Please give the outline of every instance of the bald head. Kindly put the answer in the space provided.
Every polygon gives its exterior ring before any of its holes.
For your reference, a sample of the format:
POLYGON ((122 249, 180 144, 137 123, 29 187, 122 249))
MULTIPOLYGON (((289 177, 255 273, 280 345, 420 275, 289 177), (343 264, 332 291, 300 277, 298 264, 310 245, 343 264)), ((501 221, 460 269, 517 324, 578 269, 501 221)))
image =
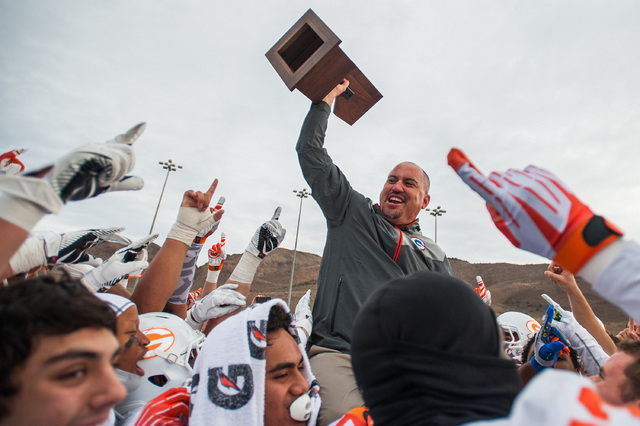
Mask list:
POLYGON ((419 170, 421 173, 423 189, 426 194, 428 194, 430 189, 430 179, 427 173, 419 166, 415 163, 408 161, 404 161, 406 162, 402 162, 395 166, 392 172, 397 168, 402 165, 406 165, 411 166, 419 170))

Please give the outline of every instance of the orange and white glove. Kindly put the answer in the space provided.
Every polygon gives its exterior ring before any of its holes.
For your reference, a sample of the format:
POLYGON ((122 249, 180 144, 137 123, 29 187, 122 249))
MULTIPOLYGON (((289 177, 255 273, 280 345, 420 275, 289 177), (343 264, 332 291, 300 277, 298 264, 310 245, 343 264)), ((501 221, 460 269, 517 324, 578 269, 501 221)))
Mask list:
POLYGON ((190 394, 186 387, 176 387, 170 389, 154 398, 147 403, 134 426, 181 426, 188 425, 189 415, 190 394))
POLYGON ((206 279, 206 282, 217 283, 220 272, 227 257, 225 247, 226 241, 226 237, 225 233, 221 233, 221 241, 212 245, 208 252, 208 271, 206 279))
MULTIPOLYGON (((207 238, 216 231, 219 225, 220 219, 209 226, 201 230, 195 237, 193 242, 197 244, 204 244, 207 238)), ((220 197, 215 207, 211 208, 210 211, 215 214, 217 211, 221 210, 226 200, 225 197, 220 197)))
POLYGON ((597 216, 584 204, 551 172, 534 166, 529 166, 522 170, 510 169, 503 173, 493 172, 488 176, 483 175, 461 150, 454 148, 448 153, 448 163, 469 187, 481 196, 487 203, 487 207, 497 228, 518 248, 552 259, 569 271, 575 274, 598 252, 621 237, 623 233, 601 216, 597 216))
POLYGON ((187 299, 186 306, 187 310, 194 306, 198 298, 201 294, 203 290, 204 289, 200 288, 195 291, 188 294, 187 299))
POLYGON ((482 276, 476 276, 476 280, 479 287, 474 289, 474 290, 486 305, 490 307, 491 305, 491 293, 486 287, 481 277, 482 276))
POLYGON ((17 157, 17 156, 29 150, 26 148, 20 148, 22 149, 17 149, 6 152, 0 155, 0 174, 14 175, 22 172, 26 169, 24 165, 17 157))

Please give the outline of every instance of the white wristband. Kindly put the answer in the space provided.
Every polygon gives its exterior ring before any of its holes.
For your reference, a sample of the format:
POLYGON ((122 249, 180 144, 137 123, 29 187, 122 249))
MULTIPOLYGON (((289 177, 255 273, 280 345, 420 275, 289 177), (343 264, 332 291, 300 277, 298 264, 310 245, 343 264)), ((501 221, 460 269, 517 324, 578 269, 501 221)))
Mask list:
POLYGON ((206 281, 207 282, 211 282, 209 283, 215 284, 218 282, 218 278, 220 273, 220 270, 211 270, 209 269, 207 274, 206 281))
POLYGON ((261 259, 247 251, 246 250, 228 280, 230 282, 245 284, 251 285, 251 284, 262 259, 261 259))

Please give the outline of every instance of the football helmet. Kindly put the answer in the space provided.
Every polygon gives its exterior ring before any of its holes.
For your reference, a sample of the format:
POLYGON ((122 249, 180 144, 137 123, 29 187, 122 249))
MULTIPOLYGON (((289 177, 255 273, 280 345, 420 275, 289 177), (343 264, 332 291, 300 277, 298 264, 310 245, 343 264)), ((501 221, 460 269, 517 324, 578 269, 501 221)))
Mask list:
POLYGON ((183 319, 173 314, 158 312, 140 314, 140 329, 150 340, 147 355, 137 364, 145 371, 138 388, 128 393, 126 397, 116 408, 117 413, 125 416, 130 412, 145 405, 149 401, 167 390, 171 388, 189 385, 193 372, 193 367, 195 360, 205 340, 205 335, 200 331, 192 329, 183 319))
POLYGON ((530 338, 536 334, 541 327, 537 321, 529 315, 520 312, 510 311, 502 314, 497 318, 497 322, 500 326, 503 332, 506 353, 520 366, 523 362, 523 351, 524 347, 530 338))

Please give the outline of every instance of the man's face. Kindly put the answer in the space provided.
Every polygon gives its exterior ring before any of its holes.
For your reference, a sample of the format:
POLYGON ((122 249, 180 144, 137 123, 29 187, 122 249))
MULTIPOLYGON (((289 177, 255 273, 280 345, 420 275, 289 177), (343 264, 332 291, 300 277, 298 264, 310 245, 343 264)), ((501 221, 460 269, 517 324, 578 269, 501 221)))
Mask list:
POLYGON ((274 332, 268 333, 267 338, 268 345, 266 349, 265 407, 265 426, 294 425, 306 424, 303 422, 298 422, 292 419, 289 413, 289 407, 299 396, 307 392, 309 387, 301 372, 303 368, 303 358, 293 337, 282 328, 274 332))
POLYGON ((104 328, 86 328, 66 335, 40 337, 34 344, 34 350, 26 362, 16 373, 14 377, 19 386, 19 393, 10 401, 11 413, 5 424, 20 425, 63 425, 84 426, 101 424, 106 421, 112 407, 126 396, 126 390, 116 377, 113 363, 119 351, 118 343, 112 332, 104 328))
POLYGON ((393 225, 401 225, 409 223, 415 220, 421 210, 427 207, 430 197, 426 192, 425 182, 426 178, 423 171, 415 165, 410 163, 399 163, 389 174, 387 179, 380 194, 380 206, 383 217, 393 225))
MULTIPOLYGON (((635 360, 633 356, 621 351, 617 351, 601 367, 598 375, 591 377, 596 386, 597 392, 604 401, 614 405, 619 405, 631 402, 625 395, 626 389, 628 385, 628 379, 623 371, 635 360)), ((636 405, 639 402, 635 401, 636 405)))
POLYGON ((138 362, 144 357, 148 350, 147 346, 150 342, 149 338, 140 331, 139 326, 139 318, 137 308, 132 306, 119 316, 117 322, 117 337, 121 350, 121 354, 117 363, 117 367, 124 371, 142 376, 144 374, 144 370, 138 366, 138 362))

